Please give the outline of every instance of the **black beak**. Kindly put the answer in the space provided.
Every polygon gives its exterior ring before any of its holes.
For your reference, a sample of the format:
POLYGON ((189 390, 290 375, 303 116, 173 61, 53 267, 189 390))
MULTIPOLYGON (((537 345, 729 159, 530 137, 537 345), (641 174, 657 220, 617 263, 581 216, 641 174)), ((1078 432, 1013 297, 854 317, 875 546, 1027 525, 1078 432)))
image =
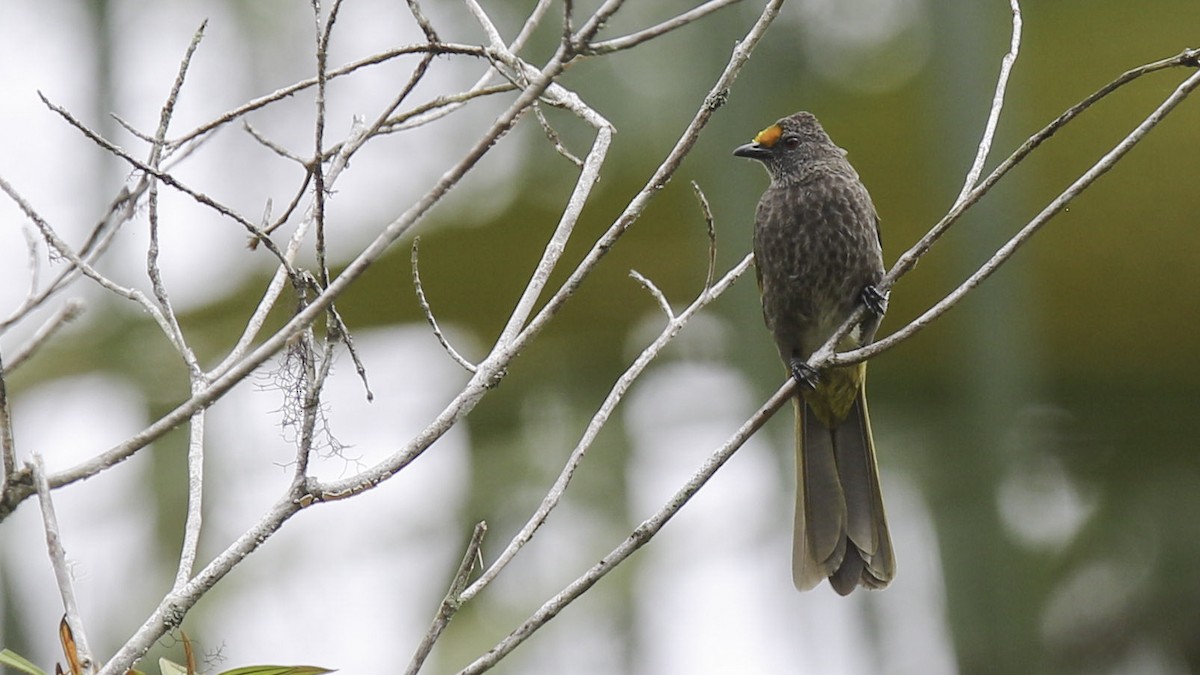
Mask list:
POLYGON ((731 153, 735 156, 759 160, 764 160, 770 156, 771 152, 770 148, 761 145, 757 143, 750 143, 738 147, 731 153))

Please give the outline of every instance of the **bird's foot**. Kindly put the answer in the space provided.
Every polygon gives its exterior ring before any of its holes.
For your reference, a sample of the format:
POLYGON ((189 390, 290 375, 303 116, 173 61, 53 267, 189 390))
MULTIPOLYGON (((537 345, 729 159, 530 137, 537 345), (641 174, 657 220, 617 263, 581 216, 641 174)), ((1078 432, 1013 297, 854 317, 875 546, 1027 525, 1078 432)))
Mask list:
POLYGON ((820 373, 815 369, 811 367, 803 360, 797 358, 792 360, 790 367, 790 371, 792 376, 800 386, 810 390, 815 389, 820 381, 820 373))
POLYGON ((863 289, 861 293, 861 299, 866 308, 872 313, 878 317, 882 317, 886 311, 888 302, 888 296, 872 284, 868 284, 863 289))

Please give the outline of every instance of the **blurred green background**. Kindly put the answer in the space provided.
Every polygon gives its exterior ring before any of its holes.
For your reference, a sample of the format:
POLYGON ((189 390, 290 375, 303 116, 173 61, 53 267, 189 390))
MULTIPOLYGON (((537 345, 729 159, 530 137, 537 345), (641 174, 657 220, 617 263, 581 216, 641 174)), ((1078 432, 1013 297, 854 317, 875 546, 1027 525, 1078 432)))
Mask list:
MULTIPOLYGON (((872 362, 871 397, 883 474, 903 477, 920 494, 932 517, 953 662, 961 673, 1200 672, 1200 359, 1196 351, 1200 315, 1200 104, 1190 99, 967 300, 909 341, 872 362)), ((889 263, 937 221, 957 194, 975 152, 1010 29, 1007 3, 948 0, 814 1, 787 4, 679 173, 503 382, 470 416, 470 494, 458 514, 462 530, 485 518, 496 535, 485 548, 485 559, 524 521, 562 461, 530 450, 530 435, 545 434, 569 446, 656 320, 653 301, 626 273, 636 268, 681 305, 704 283, 707 240, 689 181, 704 189, 716 217, 719 271, 737 262, 749 248, 753 207, 767 180, 759 167, 731 157, 730 150, 776 119, 801 109, 814 111, 860 172, 881 213, 885 256, 889 263)), ((576 176, 528 118, 506 142, 520 172, 501 182, 472 177, 421 224, 422 276, 440 318, 475 360, 503 325, 576 176)), ((564 261, 576 261, 628 202, 672 146, 761 5, 748 1, 635 50, 576 64, 562 79, 618 128, 608 161, 564 261)), ((1129 68, 1200 45, 1200 4, 1195 0, 1025 2, 1024 36, 989 168, 1063 110, 1129 68)), ((881 335, 897 328, 943 296, 1153 109, 1191 70, 1178 69, 1147 76, 1104 100, 1044 145, 971 211, 894 290, 881 335)), ((133 372, 154 417, 183 397, 182 373, 133 371, 148 343, 130 337, 155 328, 112 300, 103 320, 60 341, 10 382, 16 396, 53 379, 92 371, 133 372)), ((745 375, 760 399, 779 386, 781 372, 761 319, 753 282, 747 277, 710 308, 724 338, 685 337, 661 362, 720 362, 745 375)), ((303 10, 280 3, 227 3, 209 32, 242 31, 253 72, 242 100, 305 76, 307 63, 284 56, 305 53, 303 10)), ((598 557, 646 515, 626 507, 628 440, 618 416, 581 474, 572 503, 596 529, 598 557)), ((338 305, 352 330, 423 321, 411 290, 407 241, 368 274, 338 305)), ((94 110, 104 113, 132 73, 110 69, 132 4, 89 1, 92 21, 78 24, 95 78, 94 110)), ((185 315, 185 327, 217 355, 233 338, 266 276, 256 275, 185 315)), ((485 597, 466 608, 437 663, 447 670, 491 645, 496 625, 510 625, 537 605, 493 603, 485 597)), ((652 672, 637 660, 636 559, 629 570, 603 582, 585 611, 616 618, 628 649, 627 672, 652 672)), ((180 492, 156 496, 161 550, 143 552, 169 562, 176 553, 180 492)), ((617 36, 689 5, 629 2, 602 35, 617 36)), ((457 4, 425 3, 450 40, 476 42, 483 39, 457 4)), ((173 64, 205 4, 180 2, 170 10, 183 16, 163 59, 173 64)), ((764 432, 783 477, 790 474, 789 422, 773 421, 764 432)), ((558 110, 548 116, 576 155, 587 151, 591 132, 558 110)), ((6 604, 0 643, 16 648, 33 640, 14 604, 6 604)), ((487 3, 510 37, 532 2, 487 3)), ((376 225, 408 206, 382 192, 369 207, 376 225)), ((156 450, 154 471, 178 477, 182 453, 156 450)), ((548 54, 555 38, 553 26, 537 35, 527 54, 548 54)), ((110 166, 99 183, 112 187, 124 174, 110 166)), ((484 124, 506 101, 480 104, 484 124)), ((86 195, 96 213, 113 191, 86 195)), ((791 509, 780 500, 779 527, 786 530, 791 509)), ((770 581, 783 595, 792 591, 784 576, 770 581)), ((478 172, 504 170, 488 159, 478 172)))

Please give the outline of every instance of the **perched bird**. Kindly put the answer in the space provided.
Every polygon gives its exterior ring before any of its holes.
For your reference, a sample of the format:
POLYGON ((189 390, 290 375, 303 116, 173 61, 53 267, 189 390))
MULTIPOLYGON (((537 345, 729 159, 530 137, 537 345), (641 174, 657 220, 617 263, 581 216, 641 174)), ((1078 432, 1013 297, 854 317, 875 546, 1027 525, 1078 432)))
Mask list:
POLYGON ((753 246, 765 322, 790 373, 801 383, 801 395, 795 399, 797 482, 793 552, 793 581, 799 590, 810 590, 827 577, 836 592, 845 596, 857 586, 884 588, 894 576, 894 556, 884 511, 865 395, 866 363, 814 372, 806 363, 862 302, 868 305, 867 317, 837 346, 841 350, 863 346, 872 340, 886 303, 876 287, 884 273, 877 212, 868 193, 842 149, 834 144, 813 114, 802 111, 774 123, 756 135, 752 143, 740 146, 732 154, 762 162, 771 179, 757 206, 753 246))

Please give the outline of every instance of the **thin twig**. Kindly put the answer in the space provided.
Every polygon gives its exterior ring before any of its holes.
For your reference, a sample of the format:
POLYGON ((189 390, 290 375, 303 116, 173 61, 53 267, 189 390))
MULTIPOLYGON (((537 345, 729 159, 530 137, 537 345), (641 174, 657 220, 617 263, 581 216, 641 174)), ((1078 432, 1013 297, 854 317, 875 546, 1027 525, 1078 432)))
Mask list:
POLYGON ((972 290, 997 270, 1025 243, 1053 217, 1063 210, 1068 204, 1117 163, 1130 149, 1144 138, 1162 119, 1200 85, 1200 71, 1188 78, 1130 133, 1063 191, 1001 247, 978 269, 955 289, 918 317, 897 331, 865 347, 839 354, 829 360, 828 365, 842 365, 864 360, 890 348, 910 337, 959 302, 972 290))
POLYGON ((171 174, 158 170, 135 158, 123 149, 107 140, 76 118, 67 110, 53 103, 39 91, 39 96, 45 105, 79 130, 94 143, 125 161, 137 169, 157 179, 192 198, 192 199, 233 220, 241 225, 263 244, 282 264, 290 266, 282 254, 266 236, 259 230, 255 224, 229 207, 185 185, 171 174))
POLYGON ((560 502, 575 473, 598 436, 631 386, 650 364, 675 337, 693 316, 727 289, 747 270, 752 262, 752 256, 747 255, 714 286, 704 288, 696 299, 676 317, 667 309, 669 320, 655 340, 643 350, 630 366, 614 383, 604 401, 592 418, 554 483, 535 512, 486 571, 462 595, 463 602, 470 600, 492 581, 508 565, 523 546, 528 543, 560 502))
POLYGON ((67 561, 61 538, 61 534, 47 480, 43 461, 40 453, 34 453, 32 461, 28 467, 32 475, 41 510, 48 551, 67 621, 73 635, 78 656, 84 672, 94 672, 95 662, 88 644, 86 633, 76 600, 71 573, 67 561))
POLYGON ((155 140, 153 136, 137 129, 134 125, 115 113, 110 113, 111 118, 129 133, 139 139, 149 144, 153 144, 155 140))
POLYGON ((425 295, 419 272, 419 237, 414 237, 411 253, 412 278, 419 305, 436 338, 439 343, 452 359, 467 371, 473 373, 477 370, 476 366, 463 357, 449 342, 440 328, 425 295))
MULTIPOLYGON (((916 243, 900 256, 892 267, 876 285, 876 289, 886 297, 897 280, 911 269, 929 249, 969 207, 979 200, 994 183, 987 180, 975 187, 977 175, 986 161, 1003 104, 1007 81, 1019 50, 1022 24, 1018 0, 1010 0, 1012 23, 1009 52, 1004 56, 983 136, 977 148, 976 158, 968 172, 966 194, 955 201, 949 212, 916 243)), ((836 351, 836 346, 864 319, 867 309, 859 305, 824 344, 810 355, 807 365, 819 370, 829 363, 836 351)), ((997 174, 999 167, 989 178, 997 174)))
MULTIPOLYGON (((174 587, 180 588, 191 575, 198 552, 203 520, 203 483, 205 415, 203 410, 199 410, 190 418, 188 452, 188 495, 183 537, 174 587)), ((147 275, 169 331, 167 337, 179 352, 188 369, 192 393, 202 389, 206 384, 199 361, 189 346, 179 323, 158 266, 159 236, 158 182, 152 178, 148 190, 149 239, 146 265, 147 275)), ((156 131, 147 164, 156 172, 160 171, 167 133, 193 56, 203 37, 207 20, 196 31, 180 63, 175 80, 161 110, 159 125, 156 131)))
MULTIPOLYGON (((42 305, 57 292, 85 272, 47 237, 47 232, 53 232, 43 220, 41 225, 32 207, 0 176, 0 188, 9 195, 35 224, 47 242, 51 258, 58 256, 68 259, 69 265, 39 293, 29 295, 16 310, 0 323, 0 333, 14 325, 42 305)), ((86 261, 97 258, 117 231, 119 224, 132 218, 136 210, 137 199, 149 184, 144 178, 132 191, 123 186, 117 196, 110 204, 104 217, 96 225, 78 254, 79 259, 86 261)), ((59 241, 62 247, 66 246, 65 242, 59 241)))
POLYGON ((1174 67, 1200 67, 1200 48, 1185 50, 1177 55, 1135 68, 1127 71, 1067 110, 1045 127, 1025 141, 1022 145, 1000 164, 961 201, 957 202, 920 240, 901 255, 880 284, 882 290, 889 289, 902 276, 912 269, 918 261, 941 236, 961 217, 966 210, 980 199, 1005 175, 1023 160, 1035 149, 1054 135, 1064 126, 1100 100, 1143 75, 1174 67))
POLYGON ((797 386, 794 380, 789 380, 756 411, 721 447, 714 451, 686 483, 655 513, 641 524, 619 545, 602 557, 600 561, 545 603, 524 622, 485 654, 460 671, 458 675, 475 675, 491 668, 595 584, 653 538, 759 428, 795 395, 797 386))
POLYGON ((558 153, 579 168, 583 169, 583 161, 570 152, 565 146, 561 138, 546 118, 542 110, 540 105, 535 105, 534 108, 535 115, 544 132, 558 153))
MULTIPOLYGON (((380 131, 387 133, 414 128, 441 118, 461 108, 470 99, 479 96, 518 88, 511 83, 490 87, 486 85, 498 71, 494 66, 488 69, 471 88, 461 94, 439 98, 389 121, 380 131)), ((518 54, 531 36, 552 4, 553 0, 539 0, 537 4, 530 13, 517 36, 506 48, 509 53, 518 54)), ((493 56, 485 51, 483 55, 491 61, 493 56)))
MULTIPOLYGON (((1185 50, 1177 55, 1128 70, 1066 111, 1027 140, 995 169, 963 200, 959 202, 913 246, 900 256, 879 285, 881 290, 890 289, 898 279, 911 270, 932 245, 961 217, 966 210, 980 199, 1005 175, 1038 147, 1054 135, 1064 126, 1093 105, 1123 86, 1146 74, 1173 67, 1200 68, 1200 48, 1185 50)), ((848 320, 826 345, 814 353, 810 366, 822 362, 833 353, 834 338, 839 339, 863 318, 861 307, 848 320)), ((838 359, 850 363, 848 354, 838 359)), ((858 353, 854 360, 862 360, 863 356, 858 353)))
POLYGON ((39 230, 50 248, 58 255, 66 259, 83 274, 107 290, 139 304, 156 322, 168 337, 172 337, 172 332, 159 308, 138 290, 119 285, 101 274, 71 249, 57 234, 53 229, 24 198, 0 176, 0 189, 10 196, 39 230))
POLYGON ((1002 58, 999 75, 983 136, 977 148, 977 154, 955 203, 962 202, 976 185, 985 165, 998 124, 1004 101, 1007 84, 1014 64, 1020 51, 1022 19, 1018 0, 1010 0, 1010 9, 1012 17, 1012 25, 1009 52, 1002 58))
MULTIPOLYGON (((312 180, 312 172, 307 164, 304 164, 305 172, 304 177, 298 189, 296 189, 290 202, 283 212, 275 222, 268 224, 265 221, 269 218, 269 214, 264 217, 264 221, 261 227, 263 235, 269 236, 289 220, 291 216, 299 206, 305 194, 307 194, 309 186, 312 180)), ((258 246, 258 239, 250 239, 249 246, 252 250, 258 246)))
POLYGON ((606 157, 612 139, 613 129, 607 121, 589 108, 579 108, 577 112, 595 126, 596 134, 566 207, 527 285, 510 316, 496 344, 499 349, 507 349, 510 343, 518 338, 543 291, 562 254, 594 186, 598 182, 600 169, 606 157))
POLYGON ((661 290, 649 279, 635 270, 630 270, 629 275, 651 294, 670 322, 675 319, 675 315, 669 301, 661 290))
MULTIPOLYGON (((446 173, 429 192, 383 230, 323 291, 268 339, 213 380, 210 385, 143 430, 110 449, 51 478, 51 484, 62 485, 87 478, 127 458, 186 419, 197 410, 212 404, 316 320, 327 307, 375 262, 466 174, 550 85, 565 67, 564 54, 556 54, 459 162, 446 173)), ((344 481, 325 486, 311 480, 306 493, 298 488, 261 520, 259 524, 199 573, 183 592, 166 597, 147 620, 107 664, 101 675, 115 675, 138 658, 173 624, 168 618, 184 614, 204 591, 231 570, 247 553, 257 547, 303 504, 341 497, 367 488, 400 470, 471 410, 494 383, 503 364, 498 359, 472 377, 465 388, 424 432, 386 462, 355 477, 348 487, 344 481)), ((21 490, 11 490, 0 503, 0 517, 26 497, 21 490)))
POLYGON ((10 374, 31 357, 55 335, 59 330, 82 314, 85 307, 84 301, 77 299, 70 299, 36 330, 33 336, 14 352, 5 365, 2 372, 6 375, 10 374))
POLYGON ((159 125, 154 137, 154 142, 151 158, 148 164, 157 168, 162 155, 167 130, 193 56, 203 38, 207 23, 206 18, 195 32, 177 71, 177 75, 167 99, 162 108, 159 125))
POLYGON ((515 85, 507 82, 502 84, 476 88, 456 94, 441 96, 388 119, 386 123, 380 127, 379 134, 386 134, 410 129, 433 121, 440 118, 426 114, 434 111, 441 110, 447 113, 471 100, 476 98, 514 91, 519 88, 515 85))
POLYGON ((10 404, 7 387, 7 374, 10 370, 5 367, 3 353, 0 351, 0 495, 6 494, 9 490, 11 481, 15 479, 16 467, 16 455, 10 404))
POLYGON ((324 137, 326 122, 327 53, 333 27, 336 21, 341 5, 341 0, 335 0, 327 18, 322 26, 320 0, 312 0, 316 39, 316 54, 317 88, 314 104, 315 110, 313 161, 309 168, 312 173, 313 185, 313 206, 312 215, 316 240, 315 247, 320 286, 325 288, 329 283, 329 275, 325 234, 326 199, 327 191, 325 169, 320 159, 323 155, 324 137))
POLYGON ((356 373, 363 385, 367 402, 373 402, 374 395, 369 384, 367 372, 354 343, 353 337, 346 323, 335 305, 330 305, 328 318, 332 329, 335 333, 334 337, 345 345, 355 367, 356 373))
MULTIPOLYGON (((478 46, 472 45, 445 43, 430 44, 426 43, 397 48, 378 53, 365 58, 328 71, 327 82, 354 72, 362 68, 387 62, 401 56, 416 54, 431 54, 435 55, 454 54, 486 58, 486 50, 478 46)), ((172 148, 176 148, 231 122, 249 113, 281 100, 288 98, 301 91, 317 85, 317 78, 313 77, 300 81, 271 93, 252 100, 227 112, 212 120, 173 140, 169 144, 172 148)))
POLYGON ((492 49, 500 48, 507 49, 504 41, 497 28, 480 5, 478 0, 465 0, 467 7, 481 27, 484 31, 490 44, 492 49))
POLYGON ((406 675, 417 675, 432 650, 434 645, 456 614, 463 603, 462 594, 468 583, 471 573, 479 563, 481 545, 487 530, 486 522, 480 521, 475 526, 459 566, 450 583, 449 588, 429 629, 418 646, 406 670, 406 675))
POLYGON ((580 52, 585 55, 601 55, 631 48, 681 27, 685 26, 715 11, 742 1, 740 0, 712 0, 659 24, 625 36, 588 44, 581 47, 580 52))
POLYGON ((26 253, 27 267, 29 272, 28 279, 28 288, 23 305, 28 305, 32 299, 37 297, 40 283, 41 262, 40 249, 40 239, 35 229, 27 222, 22 222, 21 231, 26 243, 26 253))
MULTIPOLYGON (((248 120, 243 120, 242 125, 243 129, 253 138, 262 145, 284 159, 287 159, 298 164, 303 167, 308 171, 310 167, 309 162, 276 143, 257 130, 248 120)), ((263 231, 269 234, 268 230, 263 231)))
POLYGON ((424 34, 429 43, 435 44, 440 42, 439 36, 429 20, 424 14, 419 5, 418 0, 406 0, 410 13, 424 34))
MULTIPOLYGON (((193 573, 198 552, 203 524, 204 469, 206 414, 206 410, 199 410, 190 418, 187 460, 187 479, 188 495, 183 537, 173 590, 181 589, 193 573)), ((193 392, 203 388, 205 381, 201 378, 193 383, 193 392)))
POLYGON ((321 396, 331 370, 333 358, 328 343, 323 343, 324 349, 317 349, 311 330, 302 334, 302 339, 296 344, 295 349, 302 358, 299 386, 302 392, 300 433, 297 440, 297 460, 295 464, 294 481, 296 486, 303 485, 308 477, 308 469, 316 441, 316 430, 317 424, 324 414, 321 396))
POLYGON ((708 251, 708 264, 705 283, 705 288, 710 288, 715 277, 716 259, 717 254, 715 220, 709 202, 700 187, 695 181, 691 181, 691 185, 699 203, 705 223, 709 246, 708 251))
POLYGON ((729 90, 757 44, 779 11, 783 0, 772 0, 765 7, 753 26, 743 39, 736 44, 724 70, 705 97, 704 101, 667 156, 606 232, 599 238, 568 278, 525 327, 513 346, 517 349, 538 334, 556 314, 600 261, 639 217, 649 203, 668 183, 694 145, 713 114, 725 102, 729 90))

